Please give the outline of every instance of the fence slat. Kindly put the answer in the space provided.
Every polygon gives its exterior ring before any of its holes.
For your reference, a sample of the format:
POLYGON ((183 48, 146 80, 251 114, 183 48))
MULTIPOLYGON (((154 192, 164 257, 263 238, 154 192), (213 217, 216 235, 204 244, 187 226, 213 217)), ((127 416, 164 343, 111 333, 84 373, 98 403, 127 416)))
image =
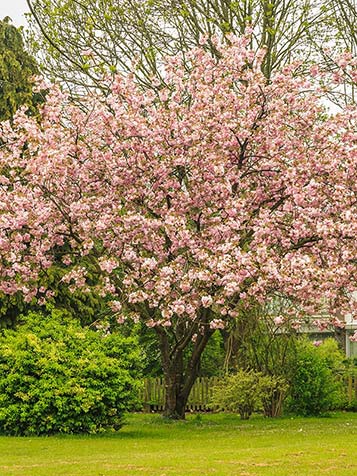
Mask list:
MULTIPOLYGON (((140 399, 142 402, 144 412, 162 411, 164 407, 165 397, 165 386, 162 378, 146 378, 144 381, 143 389, 140 395, 140 399)), ((186 411, 195 411, 200 410, 205 411, 210 410, 210 403, 212 391, 212 388, 216 383, 218 379, 207 377, 198 378, 193 387, 186 407, 186 411)))

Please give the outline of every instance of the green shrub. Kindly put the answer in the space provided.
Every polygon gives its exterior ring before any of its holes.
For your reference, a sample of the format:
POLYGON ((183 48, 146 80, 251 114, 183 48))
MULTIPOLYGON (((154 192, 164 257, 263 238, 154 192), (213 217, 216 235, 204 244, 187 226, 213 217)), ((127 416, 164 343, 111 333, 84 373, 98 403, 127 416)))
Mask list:
POLYGON ((118 430, 122 425, 123 413, 135 405, 140 384, 138 366, 140 355, 136 341, 131 338, 125 338, 118 334, 106 335, 90 330, 81 328, 77 322, 57 311, 53 311, 49 316, 32 313, 26 317, 24 325, 20 326, 17 331, 5 330, 0 338, 0 432, 9 435, 38 435, 58 433, 94 433, 106 430, 118 430))
POLYGON ((330 337, 324 340, 316 349, 317 354, 324 360, 329 368, 334 372, 343 371, 346 367, 345 363, 346 361, 346 357, 344 353, 340 349, 335 338, 330 337))
POLYGON ((357 412, 357 398, 353 398, 350 402, 347 401, 344 409, 349 412, 357 412))
POLYGON ((241 419, 248 419, 254 411, 259 411, 263 410, 264 415, 270 417, 280 416, 282 411, 282 405, 287 394, 288 386, 286 380, 281 377, 270 376, 257 372, 241 370, 234 374, 225 376, 213 389, 212 404, 219 409, 231 411, 240 413, 241 419))
POLYGON ((289 387, 287 382, 284 378, 277 376, 270 376, 261 376, 259 380, 259 391, 261 399, 264 415, 268 417, 277 417, 281 416, 283 408, 283 404, 288 392, 289 387))
MULTIPOLYGON (((288 407, 290 411, 303 416, 320 415, 337 408, 343 407, 344 397, 342 383, 336 378, 334 365, 336 361, 336 356, 332 357, 324 350, 323 345, 317 348, 310 342, 306 340, 302 340, 297 347, 295 360, 293 370, 291 374, 291 379, 290 396, 288 402, 288 407)), ((331 346, 329 342, 327 345, 331 346)))
POLYGON ((219 409, 235 412, 238 412, 243 420, 249 419, 252 413, 257 410, 262 408, 262 405, 260 391, 260 380, 261 374, 259 373, 239 370, 236 374, 225 376, 213 389, 212 404, 219 409))

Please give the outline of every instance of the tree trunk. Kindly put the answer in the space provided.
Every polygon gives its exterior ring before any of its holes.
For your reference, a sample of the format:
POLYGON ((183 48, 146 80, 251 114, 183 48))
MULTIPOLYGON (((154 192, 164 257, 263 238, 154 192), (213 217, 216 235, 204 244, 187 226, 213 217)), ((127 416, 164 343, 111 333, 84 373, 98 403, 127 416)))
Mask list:
POLYGON ((182 393, 182 385, 183 375, 178 372, 176 368, 170 368, 168 371, 164 372, 165 384, 165 404, 164 415, 169 418, 176 419, 184 419, 187 400, 182 393))
POLYGON ((201 356, 213 331, 209 328, 202 334, 197 337, 192 353, 188 358, 186 368, 184 368, 184 358, 183 353, 191 340, 185 338, 186 345, 170 347, 168 335, 158 327, 156 329, 159 339, 162 362, 165 384, 165 402, 164 415, 169 418, 176 419, 185 419, 185 412, 187 403, 190 393, 198 374, 198 370, 201 356))

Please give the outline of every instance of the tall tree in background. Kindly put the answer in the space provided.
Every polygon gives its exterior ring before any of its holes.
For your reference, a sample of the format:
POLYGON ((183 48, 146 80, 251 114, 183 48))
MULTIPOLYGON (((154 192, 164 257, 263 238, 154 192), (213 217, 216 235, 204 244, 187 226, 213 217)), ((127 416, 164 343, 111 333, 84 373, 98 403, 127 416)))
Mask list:
MULTIPOLYGON (((357 54, 357 0, 332 0, 326 3, 326 7, 324 10, 324 22, 328 29, 325 43, 318 45, 318 42, 314 41, 315 46, 318 47, 326 66, 332 70, 338 70, 338 65, 336 65, 333 58, 337 50, 351 53, 355 58, 357 54)), ((357 98, 355 81, 347 75, 340 80, 339 94, 334 97, 336 104, 347 103, 356 103, 357 98)))
POLYGON ((38 98, 33 94, 31 77, 39 73, 38 67, 35 60, 25 49, 21 30, 12 25, 9 17, 6 18, 0 22, 0 120, 4 120, 11 119, 18 108, 23 105, 27 106, 30 113, 36 112, 36 103, 38 98))
POLYGON ((329 4, 329 10, 325 10, 330 14, 330 24, 337 32, 336 38, 343 46, 346 49, 356 56, 357 54, 357 4, 356 0, 332 0, 329 4))
POLYGON ((32 14, 29 18, 31 27, 30 37, 34 52, 42 61, 43 70, 47 76, 62 81, 71 91, 100 85, 103 72, 121 72, 132 70, 132 62, 136 64, 137 78, 146 87, 153 87, 152 77, 161 78, 161 65, 163 56, 180 53, 184 55, 193 47, 198 45, 204 36, 208 37, 205 47, 215 56, 219 54, 211 40, 212 36, 227 37, 228 33, 242 35, 249 27, 253 31, 251 45, 255 50, 265 46, 266 52, 262 64, 264 75, 269 78, 274 70, 298 57, 308 59, 312 53, 312 46, 308 39, 312 35, 317 38, 323 13, 311 0, 199 0, 84 0, 80 2, 73 0, 27 0, 32 14))

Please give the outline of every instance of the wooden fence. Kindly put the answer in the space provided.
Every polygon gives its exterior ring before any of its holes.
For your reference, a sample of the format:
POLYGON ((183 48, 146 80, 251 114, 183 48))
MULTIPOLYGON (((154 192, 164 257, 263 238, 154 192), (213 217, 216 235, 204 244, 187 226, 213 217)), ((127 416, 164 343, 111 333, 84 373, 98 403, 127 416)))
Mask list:
MULTIPOLYGON (((186 408, 187 412, 212 411, 212 406, 210 403, 212 395, 212 389, 220 379, 217 377, 199 377, 196 381, 192 389, 186 408)), ((144 386, 140 397, 143 404, 143 412, 160 412, 164 410, 165 392, 165 386, 162 378, 148 378, 144 380, 144 386)), ((340 374, 339 377, 344 384, 349 404, 354 400, 357 400, 357 372, 346 374, 340 374)))
POLYGON ((340 378, 341 378, 344 383, 346 390, 348 401, 350 403, 355 400, 357 400, 357 373, 353 372, 352 374, 352 372, 348 374, 342 374, 340 378))
MULTIPOLYGON (((210 405, 212 394, 212 389, 220 379, 217 377, 199 377, 194 384, 190 394, 186 408, 186 411, 208 411, 212 409, 210 405)), ((165 386, 162 378, 148 378, 144 380, 144 386, 141 397, 143 404, 143 410, 146 412, 159 412, 164 409, 165 395, 165 386)))

